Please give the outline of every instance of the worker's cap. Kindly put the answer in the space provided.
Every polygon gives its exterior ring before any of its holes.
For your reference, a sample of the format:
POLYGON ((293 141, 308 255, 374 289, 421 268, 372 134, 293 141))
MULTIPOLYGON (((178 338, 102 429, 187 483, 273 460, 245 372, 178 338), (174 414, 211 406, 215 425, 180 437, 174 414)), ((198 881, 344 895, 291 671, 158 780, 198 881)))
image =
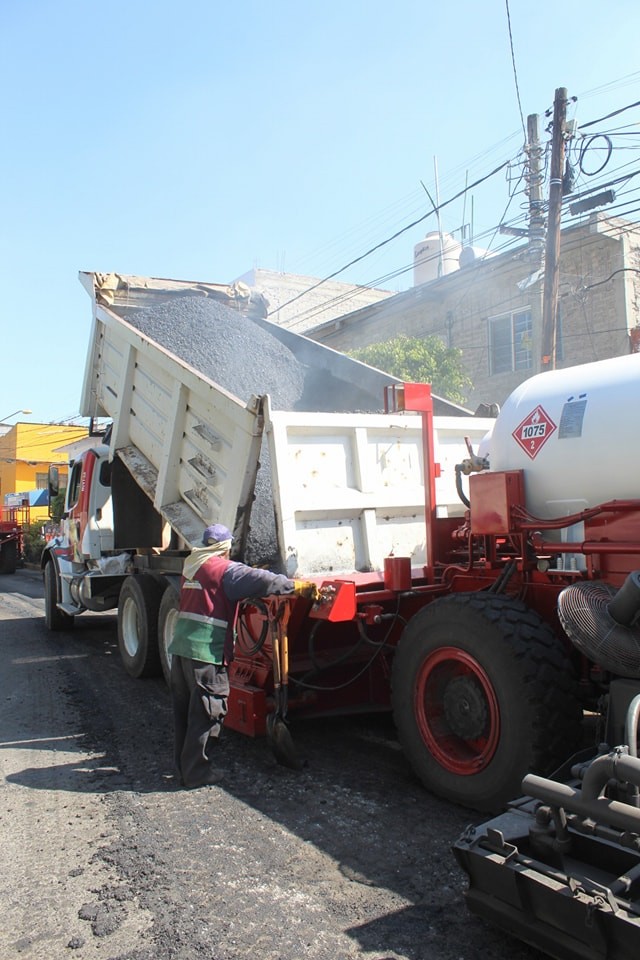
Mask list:
POLYGON ((227 527, 221 524, 214 524, 207 527, 203 534, 202 542, 205 546, 216 543, 233 540, 233 535, 227 527))

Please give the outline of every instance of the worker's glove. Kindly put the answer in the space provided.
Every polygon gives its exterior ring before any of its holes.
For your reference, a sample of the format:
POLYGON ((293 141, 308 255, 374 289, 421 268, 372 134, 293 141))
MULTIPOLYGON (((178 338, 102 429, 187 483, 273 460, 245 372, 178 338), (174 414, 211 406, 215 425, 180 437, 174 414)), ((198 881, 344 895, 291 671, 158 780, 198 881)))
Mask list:
POLYGON ((316 584, 310 581, 302 580, 294 580, 294 594, 297 596, 306 598, 316 601, 320 596, 320 591, 316 584))

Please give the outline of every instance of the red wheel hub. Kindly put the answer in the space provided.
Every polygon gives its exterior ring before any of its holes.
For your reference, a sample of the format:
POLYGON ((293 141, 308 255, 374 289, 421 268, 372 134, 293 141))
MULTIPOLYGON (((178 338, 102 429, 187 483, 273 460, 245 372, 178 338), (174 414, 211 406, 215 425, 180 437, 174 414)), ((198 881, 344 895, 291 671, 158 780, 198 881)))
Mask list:
POLYGON ((423 662, 416 679, 414 706, 417 724, 423 739, 433 757, 446 770, 457 775, 475 775, 488 766, 496 751, 500 734, 500 713, 494 688, 486 672, 474 657, 457 647, 442 647, 430 654, 423 662))

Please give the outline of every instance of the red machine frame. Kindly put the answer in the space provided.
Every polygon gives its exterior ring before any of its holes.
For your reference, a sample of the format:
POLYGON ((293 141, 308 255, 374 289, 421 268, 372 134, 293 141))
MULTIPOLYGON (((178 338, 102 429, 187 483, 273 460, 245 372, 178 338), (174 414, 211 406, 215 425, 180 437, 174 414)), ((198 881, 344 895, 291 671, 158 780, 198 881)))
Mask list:
MULTIPOLYGON (((421 414, 425 485, 425 564, 412 569, 407 558, 388 558, 384 572, 360 573, 317 581, 323 592, 320 602, 294 601, 288 626, 290 707, 297 716, 390 709, 391 661, 404 627, 419 610, 446 594, 485 591, 508 573, 511 589, 558 632, 556 604, 560 590, 579 579, 605 577, 617 587, 636 566, 640 547, 640 501, 613 501, 560 520, 541 521, 526 514, 523 471, 474 473, 469 479, 471 508, 462 520, 436 516, 435 481, 441 471, 434 457, 433 408, 430 386, 415 383, 389 386, 385 398, 386 412, 413 411, 421 414), (549 531, 571 526, 583 521, 586 539, 579 543, 558 542, 545 536, 549 531), (586 555, 587 571, 553 568, 550 558, 577 552, 586 555)), ((273 709, 272 648, 267 623, 274 613, 263 604, 245 603, 240 610, 235 661, 230 668, 232 691, 227 726, 253 736, 265 734, 267 714, 273 709)), ((423 667, 420 684, 432 683, 443 672, 469 671, 486 692, 489 709, 492 702, 491 687, 480 666, 453 648, 423 667)), ((496 726, 486 742, 477 745, 472 765, 490 749, 496 726)), ((437 756, 438 746, 425 719, 424 739, 437 756)), ((451 770, 464 769, 466 761, 448 760, 451 770)))

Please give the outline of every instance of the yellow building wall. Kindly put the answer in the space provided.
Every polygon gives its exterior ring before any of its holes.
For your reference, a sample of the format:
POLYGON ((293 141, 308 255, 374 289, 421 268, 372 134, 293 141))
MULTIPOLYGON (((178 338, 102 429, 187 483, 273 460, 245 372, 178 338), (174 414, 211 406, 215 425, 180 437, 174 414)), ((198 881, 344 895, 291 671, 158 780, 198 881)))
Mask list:
MULTIPOLYGON (((65 474, 67 460, 64 454, 54 452, 57 448, 87 436, 87 428, 75 425, 65 426, 49 424, 20 422, 16 424, 5 434, 0 437, 0 504, 4 504, 6 495, 26 492, 38 489, 37 474, 47 474, 50 464, 55 463, 60 465, 61 475, 65 474)), ((44 521, 48 520, 48 506, 31 507, 31 521, 44 521)))

